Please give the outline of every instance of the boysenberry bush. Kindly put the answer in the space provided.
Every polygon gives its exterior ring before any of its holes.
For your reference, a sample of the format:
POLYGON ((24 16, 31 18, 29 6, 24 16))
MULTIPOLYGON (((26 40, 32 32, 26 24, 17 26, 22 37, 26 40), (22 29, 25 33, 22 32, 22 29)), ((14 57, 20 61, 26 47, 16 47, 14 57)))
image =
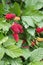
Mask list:
POLYGON ((0 65, 43 65, 43 0, 0 0, 0 65))

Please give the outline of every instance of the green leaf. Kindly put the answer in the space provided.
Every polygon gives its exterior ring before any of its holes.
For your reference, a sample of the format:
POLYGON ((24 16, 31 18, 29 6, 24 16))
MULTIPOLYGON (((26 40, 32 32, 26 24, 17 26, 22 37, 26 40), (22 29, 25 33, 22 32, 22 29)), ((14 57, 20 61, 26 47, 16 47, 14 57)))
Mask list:
POLYGON ((43 48, 43 42, 38 42, 38 46, 42 48, 43 48))
POLYGON ((14 45, 16 43, 14 39, 11 37, 7 37, 7 41, 6 38, 4 43, 3 41, 3 45, 6 47, 12 45, 14 45))
POLYGON ((5 59, 5 57, 1 60, 0 61, 0 65, 10 65, 9 60, 10 59, 6 57, 5 59))
POLYGON ((4 48, 1 48, 0 46, 0 61, 3 57, 5 52, 4 48))
POLYGON ((0 4, 0 15, 2 15, 4 13, 3 4, 0 4))
POLYGON ((0 33, 0 39, 1 41, 4 37, 3 33, 1 31, 0 33))
POLYGON ((13 59, 8 56, 4 56, 4 57, 0 62, 0 63, 3 62, 3 65, 23 65, 23 63, 21 59, 22 58, 17 58, 13 59))
POLYGON ((43 48, 39 48, 34 50, 31 52, 30 60, 33 61, 39 61, 43 59, 43 48))
POLYGON ((34 22, 41 23, 39 22, 43 21, 43 16, 31 16, 34 21, 34 22))
POLYGON ((2 0, 3 7, 5 7, 5 0, 2 0))
POLYGON ((31 46, 31 39, 33 39, 33 36, 29 34, 27 34, 27 41, 29 46, 31 46))
POLYGON ((16 45, 9 45, 11 46, 7 46, 6 49, 6 54, 11 57, 14 58, 16 58, 22 55, 22 49, 17 47, 16 45))
POLYGON ((38 10, 41 9, 43 6, 43 1, 41 0, 35 0, 37 1, 33 0, 25 0, 25 8, 23 12, 23 15, 28 16, 34 16, 32 15, 37 16, 43 16, 43 13, 40 11, 38 10))
POLYGON ((21 40, 19 40, 18 43, 15 44, 19 47, 21 47, 23 41, 21 40))
POLYGON ((8 24, 4 18, 0 18, 0 29, 3 29, 3 31, 8 31, 11 25, 9 22, 8 24))
POLYGON ((27 49, 23 49, 23 56, 26 60, 27 59, 30 57, 30 53, 32 53, 27 49))
POLYGON ((23 15, 24 16, 43 16, 43 13, 42 12, 37 10, 33 10, 33 8, 30 9, 28 6, 25 10, 24 8, 23 15))
POLYGON ((41 61, 37 62, 32 62, 27 65, 43 65, 43 62, 39 62, 41 61))
POLYGON ((0 40, 0 44, 1 44, 7 41, 8 39, 7 35, 6 37, 5 37, 0 40))
POLYGON ((0 44, 1 44, 7 41, 8 37, 3 35, 1 31, 0 34, 0 44))
POLYGON ((22 22, 25 28, 29 27, 29 26, 34 27, 34 24, 32 18, 31 20, 31 16, 22 16, 22 22), (27 24, 24 24, 25 23, 27 24), (26 27, 26 26, 27 26, 28 27, 26 27))
POLYGON ((31 9, 32 6, 33 8, 38 10, 39 9, 43 7, 43 1, 41 0, 35 0, 37 1, 33 0, 25 0, 26 8, 28 5, 31 9))
POLYGON ((27 30, 27 31, 30 35, 35 36, 35 28, 33 28, 29 27, 27 30))
POLYGON ((14 7, 10 7, 10 11, 13 13, 14 13, 18 16, 22 15, 21 14, 21 11, 20 6, 16 1, 13 6, 14 7))
POLYGON ((23 65, 22 60, 20 58, 16 58, 18 59, 15 59, 11 61, 11 65, 23 65))
POLYGON ((32 16, 32 20, 33 19, 35 24, 39 27, 43 27, 43 16, 32 16))
POLYGON ((43 27, 43 21, 39 23, 38 22, 38 27, 43 27))
POLYGON ((4 65, 4 61, 0 61, 0 65, 4 65))

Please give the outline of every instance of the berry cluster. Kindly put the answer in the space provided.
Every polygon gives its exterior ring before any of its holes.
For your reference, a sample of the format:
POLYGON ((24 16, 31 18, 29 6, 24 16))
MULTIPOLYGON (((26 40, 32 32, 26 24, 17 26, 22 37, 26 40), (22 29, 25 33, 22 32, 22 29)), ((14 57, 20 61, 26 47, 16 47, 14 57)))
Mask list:
MULTIPOLYGON (((17 43, 19 40, 19 33, 23 33, 23 29, 22 25, 21 25, 18 23, 14 22, 11 27, 11 29, 13 32, 13 36, 17 43)), ((17 15, 10 13, 9 13, 5 15, 5 17, 7 20, 18 19, 20 20, 20 18, 18 17, 15 16, 17 15)))

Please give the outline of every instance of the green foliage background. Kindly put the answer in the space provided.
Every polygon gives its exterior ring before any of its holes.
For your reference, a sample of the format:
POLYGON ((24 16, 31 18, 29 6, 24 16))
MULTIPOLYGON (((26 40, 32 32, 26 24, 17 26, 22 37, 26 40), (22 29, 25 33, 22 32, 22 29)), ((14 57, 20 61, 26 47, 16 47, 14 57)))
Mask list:
POLYGON ((0 0, 0 65, 43 65, 43 42, 36 42, 39 44, 34 47, 31 47, 31 41, 37 38, 38 37, 43 37, 43 33, 39 35, 36 34, 36 30, 35 32, 37 25, 39 27, 43 27, 43 0, 0 0), (24 33, 19 35, 21 36, 21 38, 17 44, 16 42, 13 38, 11 34, 12 33, 10 29, 10 27, 14 21, 15 20, 11 20, 7 21, 5 18, 5 15, 8 13, 12 13, 16 14, 16 15, 21 17, 21 20, 16 22, 18 22, 18 23, 22 25, 24 29, 24 33), (22 48, 23 44, 22 46, 22 42, 24 38, 25 39, 27 40, 25 44, 24 45, 25 46, 29 46, 29 48, 22 48))

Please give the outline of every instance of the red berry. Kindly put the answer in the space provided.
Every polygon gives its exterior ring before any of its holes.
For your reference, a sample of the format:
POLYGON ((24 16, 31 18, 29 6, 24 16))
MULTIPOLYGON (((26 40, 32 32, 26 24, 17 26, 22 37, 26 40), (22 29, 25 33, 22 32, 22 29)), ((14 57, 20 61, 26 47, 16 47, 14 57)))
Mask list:
POLYGON ((42 33, 43 31, 43 26, 41 29, 42 33))
POLYGON ((43 27, 41 28, 36 28, 36 32, 39 33, 43 32, 43 27))
POLYGON ((41 28, 36 28, 36 32, 39 33, 43 32, 42 31, 41 28))
POLYGON ((18 24, 18 27, 20 31, 20 33, 23 33, 23 29, 22 25, 18 24))
POLYGON ((22 46, 22 48, 24 48, 28 49, 30 47, 28 46, 22 46))
POLYGON ((14 33, 13 36, 17 43, 19 41, 19 37, 17 33, 14 33))
POLYGON ((5 15, 5 18, 8 20, 10 20, 16 17, 16 15, 11 13, 9 13, 5 15))
POLYGON ((35 46, 35 42, 32 41, 31 45, 34 46, 35 46))
POLYGON ((11 26, 12 31, 16 33, 20 33, 20 31, 17 26, 18 25, 14 24, 11 26))
POLYGON ((12 31, 16 33, 23 33, 23 29, 21 25, 17 23, 14 23, 11 27, 12 31))
POLYGON ((26 43, 26 39, 25 41, 24 39, 22 44, 26 43))

